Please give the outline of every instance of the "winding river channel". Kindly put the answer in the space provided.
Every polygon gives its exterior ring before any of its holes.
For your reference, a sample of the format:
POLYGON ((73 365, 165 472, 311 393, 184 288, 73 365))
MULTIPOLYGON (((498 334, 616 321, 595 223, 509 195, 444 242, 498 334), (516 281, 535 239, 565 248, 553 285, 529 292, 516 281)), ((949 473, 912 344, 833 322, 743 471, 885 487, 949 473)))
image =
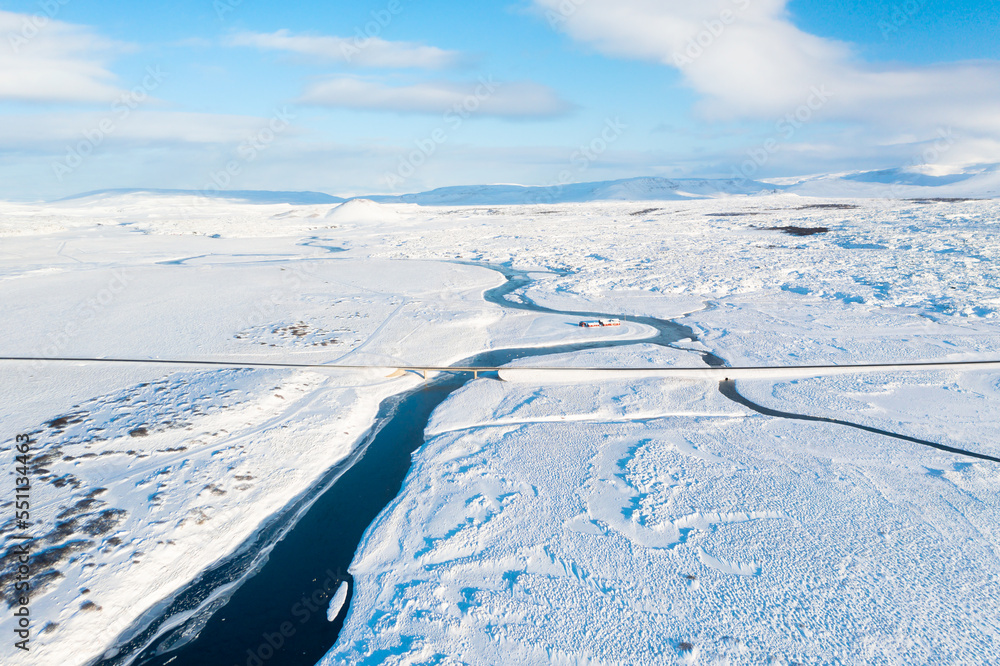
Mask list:
MULTIPOLYGON (((191 666, 260 666, 270 662, 284 666, 313 666, 334 646, 350 605, 351 595, 332 622, 326 615, 330 598, 342 581, 354 585, 347 571, 366 530, 398 494, 411 464, 411 454, 424 443, 424 431, 434 409, 472 378, 469 374, 443 373, 421 387, 385 400, 367 437, 348 458, 327 472, 313 488, 268 522, 232 556, 208 570, 176 596, 151 609, 117 640, 117 653, 96 661, 91 666, 124 666, 128 664, 191 666)), ((629 317, 633 321, 655 328, 657 335, 639 340, 590 342, 547 347, 491 350, 454 363, 464 367, 497 367, 517 359, 590 349, 642 344, 672 346, 682 340, 697 338, 690 328, 673 322, 647 317, 629 317)), ((506 283, 483 294, 486 301, 508 309, 593 318, 618 316, 595 312, 570 312, 541 307, 516 292, 533 282, 529 273, 505 267, 471 262, 459 262, 495 270, 506 276, 506 283)), ((725 361, 709 353, 685 350, 699 355, 708 366, 723 367, 725 361)), ((737 394, 729 385, 723 395, 752 408, 757 407, 737 394)))

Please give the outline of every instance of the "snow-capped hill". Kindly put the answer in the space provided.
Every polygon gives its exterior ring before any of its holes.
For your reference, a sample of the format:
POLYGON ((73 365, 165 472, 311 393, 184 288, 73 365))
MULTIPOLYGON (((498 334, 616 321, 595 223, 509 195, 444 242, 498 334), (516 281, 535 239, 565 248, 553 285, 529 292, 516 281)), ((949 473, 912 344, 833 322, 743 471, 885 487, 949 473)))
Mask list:
POLYGON ((115 189, 90 192, 62 199, 57 203, 91 206, 114 206, 147 204, 153 199, 166 204, 168 199, 208 198, 242 204, 284 204, 303 206, 351 203, 351 207, 331 209, 330 215, 345 216, 340 221, 380 221, 395 213, 379 206, 383 204, 414 204, 426 206, 543 205, 605 201, 673 201, 768 194, 783 192, 796 195, 831 198, 900 199, 938 198, 1000 198, 1000 163, 969 167, 954 174, 926 166, 913 166, 879 170, 778 178, 761 181, 745 179, 671 179, 659 177, 641 177, 617 180, 545 186, 528 186, 509 184, 454 186, 401 195, 369 195, 347 199, 319 192, 299 191, 226 191, 204 192, 192 190, 153 189, 115 189))
POLYGON ((534 187, 515 185, 488 185, 445 187, 421 193, 393 196, 392 195, 366 197, 377 202, 396 202, 426 205, 489 205, 577 203, 607 200, 678 200, 747 194, 774 191, 776 186, 756 181, 729 179, 669 179, 657 177, 641 177, 621 180, 534 187))
POLYGON ((596 192, 603 198, 615 200, 646 200, 708 198, 723 196, 758 194, 764 192, 772 192, 780 188, 760 182, 746 179, 669 179, 653 177, 614 181, 605 184, 599 183, 596 192))
POLYGON ((390 206, 381 204, 366 198, 359 198, 350 200, 333 208, 325 214, 325 219, 332 222, 347 223, 383 222, 399 220, 399 213, 390 206))
POLYGON ((949 185, 967 180, 975 176, 977 174, 960 173, 938 176, 928 174, 905 168, 891 169, 858 173, 844 176, 845 180, 867 183, 896 184, 923 187, 935 187, 949 185))
POLYGON ((1000 198, 1000 163, 974 167, 952 173, 938 173, 923 167, 906 167, 873 171, 811 176, 800 180, 784 179, 781 182, 788 192, 805 196, 904 199, 911 198, 1000 198))
POLYGON ((144 188, 123 188, 93 191, 67 197, 57 201, 79 203, 83 200, 95 203, 106 203, 110 200, 125 198, 131 200, 143 197, 200 197, 236 201, 244 203, 269 204, 310 205, 342 203, 345 199, 324 193, 307 191, 228 190, 214 191, 144 188))
POLYGON ((401 195, 382 195, 365 197, 380 203, 410 203, 422 205, 494 205, 540 203, 544 202, 543 193, 550 188, 530 187, 515 185, 479 185, 475 186, 455 186, 439 188, 425 192, 401 195))

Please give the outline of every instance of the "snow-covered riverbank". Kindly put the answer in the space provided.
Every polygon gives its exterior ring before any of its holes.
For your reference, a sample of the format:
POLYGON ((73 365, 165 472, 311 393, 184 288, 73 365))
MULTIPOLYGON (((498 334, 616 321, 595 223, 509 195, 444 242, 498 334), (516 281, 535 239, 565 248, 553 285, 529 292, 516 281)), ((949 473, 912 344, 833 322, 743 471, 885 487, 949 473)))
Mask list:
MULTIPOLYGON (((380 371, 217 370, 23 362, 2 365, 3 423, 10 429, 3 448, 9 453, 16 433, 34 437, 32 509, 34 612, 33 663, 84 663, 101 654, 138 616, 240 545, 269 517, 311 486, 328 468, 344 458, 372 423, 381 400, 419 383, 417 376, 390 379, 380 371)), ((558 317, 508 316, 481 300, 481 292, 504 281, 490 270, 438 263, 361 259, 308 246, 308 237, 224 240, 195 235, 148 235, 95 216, 84 228, 32 235, 26 228, 3 242, 4 355, 267 360, 326 363, 342 357, 359 364, 445 364, 530 328, 529 342, 541 345, 578 331, 558 317)), ((247 234, 269 235, 271 222, 266 218, 247 234)), ((7 551, 15 525, 5 518, 2 528, 7 551)), ((598 334, 642 336, 640 328, 598 334)), ((8 566, 3 593, 12 592, 8 566)))
MULTIPOLYGON (((824 663, 984 663, 998 649, 994 616, 1000 565, 995 539, 1000 510, 997 467, 851 429, 762 417, 721 397, 715 383, 653 380, 537 386, 479 381, 457 394, 437 412, 403 494, 368 535, 353 568, 358 585, 347 627, 325 663, 501 663, 505 664, 824 663)), ((990 391, 979 400, 999 403, 996 374, 969 380, 990 391)), ((821 396, 836 400, 841 392, 816 393, 808 404, 778 399, 781 408, 807 411, 821 396)), ((619 353, 600 352, 572 360, 610 363, 634 360, 619 353)), ((947 417, 921 434, 949 439, 947 417)), ((855 384, 851 400, 861 392, 878 393, 881 382, 855 384)), ((991 437, 975 442, 995 455, 999 450, 991 437)), ((982 414, 980 436, 988 436, 993 427, 982 414)), ((960 413, 963 435, 976 423, 960 413)), ((910 416, 924 417, 927 411, 910 407, 910 416)))
MULTIPOLYGON (((852 430, 762 417, 723 398, 713 383, 648 381, 526 386, 481 379, 442 405, 401 497, 371 530, 358 559, 350 618, 332 659, 421 664, 443 654, 457 662, 538 663, 658 663, 680 660, 867 662, 976 660, 997 646, 982 610, 996 604, 994 468, 852 430)), ((5 355, 134 356, 439 365, 491 348, 646 335, 641 327, 583 332, 571 316, 505 311, 482 301, 482 292, 503 282, 495 272, 444 261, 489 261, 539 271, 527 297, 551 308, 679 318, 702 338, 687 345, 742 365, 1000 359, 997 210, 995 202, 824 201, 781 195, 694 201, 439 208, 389 207, 384 216, 326 221, 330 206, 257 205, 130 194, 119 199, 8 206, 0 223, 5 355)), ((142 613, 230 551, 347 453, 371 423, 380 399, 420 381, 371 373, 219 370, 6 364, 0 368, 5 452, 19 431, 37 436, 33 522, 46 556, 33 606, 37 664, 82 664, 97 656, 142 613)), ((936 374, 738 383, 743 394, 774 409, 830 416, 967 448, 991 445, 999 376, 936 374)), ((701 363, 697 353, 633 347, 552 360, 572 364, 701 363)))
MULTIPOLYGON (((325 663, 661 664, 666 663, 981 663, 999 648, 994 616, 1000 567, 995 530, 1000 513, 996 466, 851 428, 762 416, 724 399, 715 383, 645 379, 574 383, 552 385, 473 383, 438 409, 402 495, 370 531, 353 569, 358 583, 348 623, 325 663)), ((490 221, 497 234, 447 246, 488 261, 510 260, 572 270, 572 275, 543 279, 526 293, 536 302, 555 307, 678 315, 701 335, 699 344, 734 364, 749 365, 1000 359, 996 280, 999 254, 995 203, 804 202, 780 196, 686 204, 650 212, 652 206, 611 204, 511 212, 490 221), (825 229, 812 235, 788 235, 782 229, 825 229)), ((1000 372, 935 373, 737 383, 740 392, 773 409, 835 418, 997 456, 993 414, 1000 405, 1000 372)), ((680 354, 636 350, 580 354, 532 363, 592 366, 691 362, 680 354)), ((399 255, 427 258, 443 252, 431 233, 399 242, 399 255)), ((451 239, 466 237, 454 228, 484 226, 487 212, 472 211, 446 230, 451 239)))

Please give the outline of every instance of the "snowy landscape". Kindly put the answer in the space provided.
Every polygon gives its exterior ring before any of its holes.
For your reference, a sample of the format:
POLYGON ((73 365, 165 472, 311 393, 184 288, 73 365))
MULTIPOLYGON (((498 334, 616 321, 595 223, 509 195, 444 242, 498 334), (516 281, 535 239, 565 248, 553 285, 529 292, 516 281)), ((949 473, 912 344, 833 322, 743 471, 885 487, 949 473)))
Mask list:
POLYGON ((0 17, 0 666, 986 666, 1000 663, 1000 85, 995 3, 982 0, 508 0, 493 2, 173 0, 167 3, 6 0, 0 17))
MULTIPOLYGON (((498 373, 466 374, 414 435, 422 441, 398 492, 367 529, 346 572, 316 561, 315 581, 336 574, 318 596, 317 621, 340 628, 320 664, 983 664, 1000 652, 1000 496, 1000 425, 1000 368, 906 369, 732 380, 559 371, 563 368, 767 367, 1000 361, 1000 171, 987 166, 939 181, 904 170, 770 181, 633 179, 544 189, 507 186, 448 188, 415 195, 327 201, 309 193, 248 192, 212 198, 179 191, 108 191, 46 203, 0 203, 1 356, 37 359, 1 363, 3 456, 13 456, 15 433, 31 436, 34 665, 127 663, 174 632, 194 649, 207 622, 258 567, 250 566, 182 611, 170 602, 203 582, 202 573, 255 547, 262 562, 274 542, 256 538, 269 529, 294 529, 331 471, 350 465, 383 419, 383 401, 432 387, 451 373, 416 370, 464 364, 486 351, 519 350, 498 373), (598 315, 623 318, 622 326, 585 329, 578 322, 598 315), (56 358, 186 361, 187 365, 44 360, 56 358)), ((295 663, 269 640, 282 621, 234 654, 239 663, 295 663)), ((17 546, 11 503, 2 498, 4 553, 17 546)), ((2 576, 7 605, 16 571, 7 558, 2 576)), ((18 620, 5 612, 0 632, 11 636, 18 620)))

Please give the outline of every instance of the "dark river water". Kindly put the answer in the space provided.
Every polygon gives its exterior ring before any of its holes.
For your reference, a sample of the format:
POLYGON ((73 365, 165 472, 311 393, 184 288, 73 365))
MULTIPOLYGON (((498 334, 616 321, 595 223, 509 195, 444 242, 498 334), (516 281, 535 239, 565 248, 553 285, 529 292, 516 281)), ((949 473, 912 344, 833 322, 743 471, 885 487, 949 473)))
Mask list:
MULTIPOLYGON (((130 664, 189 666, 261 666, 268 663, 284 666, 313 666, 334 646, 350 605, 351 594, 334 622, 327 619, 328 601, 343 580, 354 586, 347 571, 365 531, 399 492, 411 464, 412 453, 424 443, 423 433, 433 410, 451 394, 473 378, 468 374, 442 374, 420 387, 384 401, 372 430, 349 458, 327 472, 312 489, 272 519, 234 555, 209 570, 173 598, 152 609, 117 641, 117 652, 93 663, 97 666, 123 666, 130 664)), ((689 328, 672 322, 645 317, 628 318, 656 329, 656 336, 642 340, 593 342, 538 348, 491 350, 457 362, 457 366, 499 366, 516 359, 590 349, 643 344, 670 345, 695 336, 689 328)), ((508 282, 483 294, 486 300, 506 308, 593 318, 618 316, 613 313, 559 311, 542 307, 512 293, 532 282, 529 274, 504 267, 470 263, 500 271, 508 282)), ((710 354, 695 352, 709 365, 720 366, 724 361, 710 354)))

